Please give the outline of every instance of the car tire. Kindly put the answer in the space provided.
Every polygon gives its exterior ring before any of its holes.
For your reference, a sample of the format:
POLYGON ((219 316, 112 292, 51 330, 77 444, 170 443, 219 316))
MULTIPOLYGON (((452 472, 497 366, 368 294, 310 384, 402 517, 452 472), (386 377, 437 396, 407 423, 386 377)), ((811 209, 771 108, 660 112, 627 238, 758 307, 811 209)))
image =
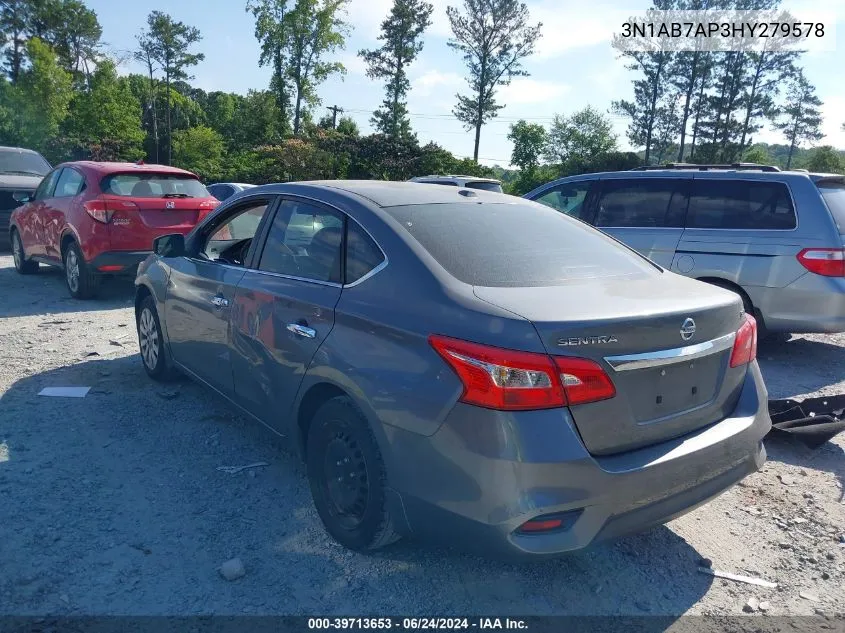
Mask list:
POLYGON ((14 265, 16 270, 19 274, 25 275, 37 273, 39 267, 39 263, 27 259, 25 253, 21 238, 16 229, 11 232, 11 245, 13 256, 14 265))
POLYGON ((319 516, 329 534, 338 542, 351 550, 361 551, 376 550, 400 539, 394 528, 394 522, 386 503, 386 474, 379 448, 368 422, 347 396, 331 398, 316 411, 308 430, 306 453, 307 471, 313 500, 319 516))
POLYGON ((153 380, 164 382, 174 380, 178 376, 173 368, 165 345, 161 326, 153 296, 147 296, 142 301, 136 317, 136 328, 138 333, 139 347, 142 363, 146 372, 153 380))
POLYGON ((85 261, 77 242, 71 242, 64 251, 63 258, 66 285, 72 297, 76 299, 89 299, 96 296, 99 284, 99 279, 93 272, 90 267, 85 261))

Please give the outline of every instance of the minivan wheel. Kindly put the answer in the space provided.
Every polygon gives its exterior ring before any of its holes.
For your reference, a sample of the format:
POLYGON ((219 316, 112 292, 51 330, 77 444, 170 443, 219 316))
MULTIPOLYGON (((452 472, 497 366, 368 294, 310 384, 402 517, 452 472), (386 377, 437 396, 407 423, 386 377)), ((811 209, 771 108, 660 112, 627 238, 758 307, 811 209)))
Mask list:
POLYGON ((154 300, 152 296, 146 296, 143 301, 137 313, 136 322, 138 334, 140 354, 145 371, 153 379, 159 381, 169 381, 175 377, 175 373, 172 369, 164 342, 161 327, 154 300))
POLYGON ((27 259, 25 253, 21 238, 16 229, 11 232, 11 242, 14 264, 16 271, 20 274, 32 274, 37 272, 39 267, 38 262, 32 261, 27 259))
POLYGON ((72 297, 79 299, 88 299, 95 296, 99 285, 99 278, 91 270, 85 261, 80 249, 76 242, 72 242, 66 248, 64 254, 64 267, 66 284, 72 297))
POLYGON ((347 397, 341 396, 333 398, 322 405, 315 414, 309 426, 306 451, 307 471, 313 500, 319 516, 330 535, 341 544, 352 550, 362 551, 378 549, 400 539, 386 505, 386 476, 383 461, 375 439, 367 421, 347 397))

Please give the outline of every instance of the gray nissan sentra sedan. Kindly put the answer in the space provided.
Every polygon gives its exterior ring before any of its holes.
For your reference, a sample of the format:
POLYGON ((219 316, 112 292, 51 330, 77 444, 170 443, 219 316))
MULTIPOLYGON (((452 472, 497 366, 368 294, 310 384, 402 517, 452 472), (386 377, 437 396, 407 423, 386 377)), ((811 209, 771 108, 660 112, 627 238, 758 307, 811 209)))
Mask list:
POLYGON ((374 549, 409 534, 507 556, 550 556, 663 523, 704 503, 760 467, 766 458, 762 440, 770 428, 766 391, 756 360, 756 325, 734 293, 666 271, 596 229, 536 202, 485 191, 413 183, 327 181, 260 186, 232 197, 187 235, 162 236, 138 271, 136 309, 141 356, 148 375, 162 380, 180 371, 211 387, 247 414, 294 441, 305 461, 315 506, 328 532, 343 545, 358 550, 374 549))

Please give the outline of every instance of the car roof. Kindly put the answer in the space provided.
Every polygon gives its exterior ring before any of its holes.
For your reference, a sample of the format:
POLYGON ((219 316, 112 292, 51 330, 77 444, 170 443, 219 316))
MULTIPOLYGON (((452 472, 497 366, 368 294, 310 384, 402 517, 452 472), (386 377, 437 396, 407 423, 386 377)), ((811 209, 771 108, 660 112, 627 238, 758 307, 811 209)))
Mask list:
POLYGON ((500 184, 500 181, 496 179, 485 177, 479 177, 467 175, 444 175, 435 175, 419 176, 410 180, 414 181, 418 181, 422 179, 428 180, 445 179, 443 180, 461 179, 465 180, 498 183, 500 184))
POLYGON ((13 146, 0 146, 0 151, 8 151, 38 155, 40 156, 39 152, 31 149, 13 146))
POLYGON ((265 193, 288 193, 304 195, 318 190, 335 192, 340 191, 359 196, 380 207, 388 207, 423 204, 442 204, 491 202, 511 204, 523 203, 526 201, 502 193, 490 192, 483 190, 446 187, 436 184, 429 184, 414 182, 379 181, 371 180, 326 180, 264 185, 250 189, 250 195, 265 193), (471 191, 471 196, 459 193, 471 191))
POLYGON ((149 172, 191 176, 196 178, 196 175, 189 171, 167 165, 123 162, 75 161, 69 161, 56 166, 59 167, 80 167, 90 172, 94 172, 103 176, 116 173, 139 172, 149 172))

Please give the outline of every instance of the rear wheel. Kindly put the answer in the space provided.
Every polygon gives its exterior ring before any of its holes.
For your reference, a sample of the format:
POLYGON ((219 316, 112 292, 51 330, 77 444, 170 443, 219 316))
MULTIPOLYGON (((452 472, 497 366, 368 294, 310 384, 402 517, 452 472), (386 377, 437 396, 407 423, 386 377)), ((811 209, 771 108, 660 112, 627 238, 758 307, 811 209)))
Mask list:
POLYGON ((66 283, 71 296, 77 299, 88 299, 95 296, 99 285, 99 279, 93 272, 90 267, 85 261, 77 242, 71 242, 66 248, 63 256, 66 283))
POLYGON ((399 539, 386 506, 386 474, 378 446, 367 421, 347 397, 340 396, 329 400, 318 409, 309 427, 307 442, 307 469, 312 496, 318 513, 326 529, 333 538, 347 548, 360 551, 375 550, 399 539))
POLYGON ((14 263, 16 271, 20 274, 32 274, 37 272, 39 267, 38 262, 32 261, 27 259, 25 253, 21 238, 17 230, 13 230, 11 234, 11 243, 14 263))

